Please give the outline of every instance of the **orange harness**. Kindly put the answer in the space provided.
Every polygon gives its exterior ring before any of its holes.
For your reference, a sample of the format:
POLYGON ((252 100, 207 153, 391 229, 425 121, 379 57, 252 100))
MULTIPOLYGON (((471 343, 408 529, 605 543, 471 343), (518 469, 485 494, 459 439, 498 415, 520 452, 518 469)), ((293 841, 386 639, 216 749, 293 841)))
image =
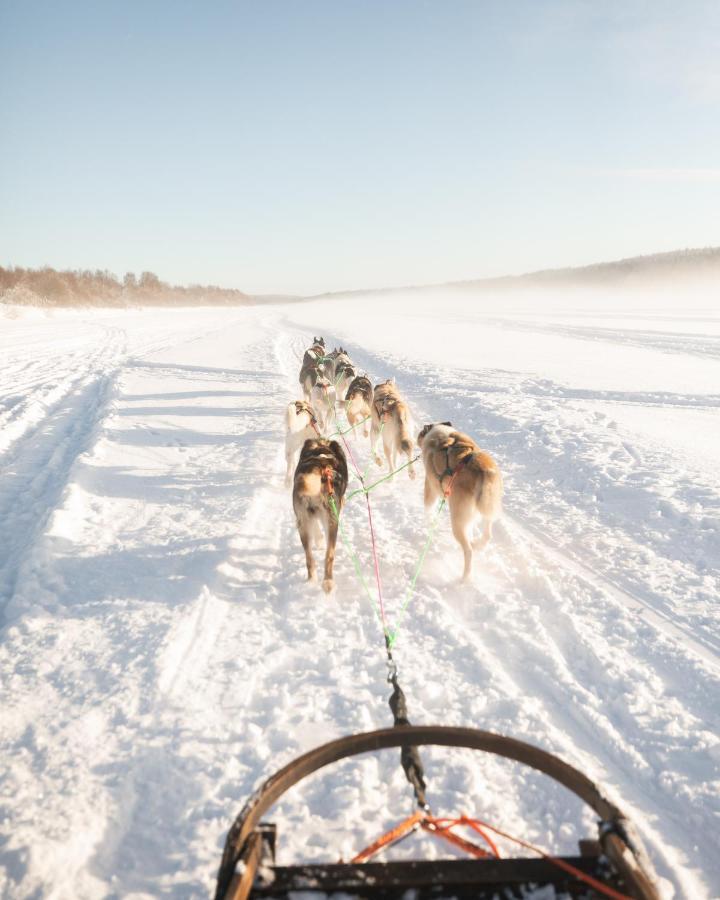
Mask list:
POLYGON ((417 811, 394 828, 384 834, 373 843, 351 859, 352 864, 366 862, 386 847, 398 842, 420 828, 446 841, 478 858, 485 858, 489 857, 500 858, 498 848, 492 840, 476 822, 463 816, 455 819, 434 817, 425 811, 417 811), (458 825, 466 825, 476 831, 490 848, 487 850, 455 833, 451 829, 458 825))
POLYGON ((622 893, 590 876, 570 864, 547 853, 540 848, 528 842, 513 836, 485 822, 462 815, 456 818, 435 818, 426 811, 420 810, 411 815, 352 858, 351 863, 363 863, 374 857, 383 849, 402 840, 419 828, 447 841, 478 858, 501 858, 500 852, 486 830, 491 831, 500 836, 536 853, 549 862, 568 872, 600 893, 614 900, 632 900, 626 894, 622 893), (450 830, 457 826, 465 826, 480 835, 489 848, 487 850, 477 844, 462 837, 450 830))
POLYGON ((472 454, 467 455, 463 459, 459 461, 454 470, 450 467, 449 458, 449 450, 446 448, 446 469, 440 474, 435 473, 440 483, 442 489, 443 478, 450 477, 450 480, 446 489, 443 489, 443 494, 446 499, 451 495, 453 483, 457 475, 466 464, 472 454))
POLYGON ((321 470, 321 479, 327 486, 328 494, 334 495, 334 471, 332 467, 327 465, 321 470))

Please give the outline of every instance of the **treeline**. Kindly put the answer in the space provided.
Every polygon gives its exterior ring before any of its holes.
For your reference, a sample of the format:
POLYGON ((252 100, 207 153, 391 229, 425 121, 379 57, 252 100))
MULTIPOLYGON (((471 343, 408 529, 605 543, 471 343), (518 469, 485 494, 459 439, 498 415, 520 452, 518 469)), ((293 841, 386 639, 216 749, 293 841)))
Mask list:
POLYGON ((67 307, 76 306, 121 307, 136 305, 171 306, 222 305, 238 305, 252 302, 252 297, 238 290, 203 285, 177 286, 164 283, 154 273, 145 271, 138 275, 128 271, 122 279, 105 270, 56 270, 52 268, 28 269, 17 267, 4 268, 0 266, 0 303, 39 306, 67 307))

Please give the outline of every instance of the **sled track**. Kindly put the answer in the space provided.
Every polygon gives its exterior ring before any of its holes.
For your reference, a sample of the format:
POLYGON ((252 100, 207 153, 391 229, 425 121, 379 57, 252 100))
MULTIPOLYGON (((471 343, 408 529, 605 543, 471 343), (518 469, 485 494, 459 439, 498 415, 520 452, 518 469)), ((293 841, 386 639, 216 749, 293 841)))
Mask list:
MULTIPOLYGON (((104 891, 189 897, 207 894, 215 874, 220 840, 243 801, 269 772, 313 746, 341 735, 389 725, 381 631, 343 547, 338 547, 335 593, 327 597, 305 580, 304 560, 283 478, 282 407, 298 396, 297 369, 310 330, 281 323, 274 311, 257 310, 178 341, 152 337, 96 364, 105 386, 89 376, 48 406, 53 425, 17 439, 0 464, 26 465, 24 485, 43 501, 18 537, 11 566, 13 585, 27 572, 32 546, 32 576, 49 588, 36 626, 26 582, 26 615, 4 632, 6 669, 13 681, 13 730, 1 747, 11 766, 0 821, 14 823, 0 854, 9 874, 0 885, 12 898, 48 892, 47 875, 55 870, 64 896, 93 897, 104 891), (80 484, 86 484, 83 455, 111 407, 99 453, 90 457, 92 501, 67 516, 73 538, 58 562, 41 536, 77 464, 80 484), (54 822, 53 835, 39 835, 30 822, 41 813, 54 822), (50 461, 48 484, 41 482, 42 460, 50 461), (57 868, 67 845, 74 849, 65 867, 57 868), (182 345, 188 353, 148 354, 182 345), (35 690, 24 702, 25 672, 35 690)), ((536 533, 538 522, 514 511, 521 471, 504 450, 512 509, 486 553, 476 555, 474 585, 459 587, 460 551, 442 520, 398 640, 398 659, 414 722, 471 725, 518 736, 558 754, 611 790, 637 822, 661 875, 672 880, 680 896, 705 897, 703 879, 718 881, 711 761, 717 653, 681 621, 650 619, 592 558, 577 559, 554 544, 556 532, 536 533), (704 876, 692 867, 699 858, 709 861, 704 876)), ((405 808, 407 788, 393 753, 346 767, 282 802, 282 855, 321 861, 362 846, 405 808)), ((564 796, 495 766, 427 756, 431 801, 440 811, 478 797, 479 813, 556 850, 568 850, 583 826, 564 796), (561 835, 550 834, 550 822, 563 822, 561 835)), ((394 374, 422 422, 451 417, 459 426, 470 409, 468 432, 492 436, 523 425, 481 414, 480 378, 457 384, 447 375, 352 346, 337 337, 375 380, 394 374)), ((401 602, 423 538, 422 476, 412 483, 403 471, 372 495, 389 609, 401 602)), ((343 514, 347 533, 367 571, 370 564, 364 509, 351 500, 343 514)), ((27 501, 21 491, 0 498, 0 511, 10 516, 27 501)), ((628 446, 623 465, 652 466, 628 446)), ((351 445, 366 463, 367 441, 351 445)))
POLYGON ((695 638, 683 626, 673 622, 671 618, 632 592, 622 589, 606 576, 602 575, 595 569, 559 548, 545 535, 541 535, 533 528, 506 514, 504 520, 512 522, 513 528, 523 535, 528 542, 541 546, 544 553, 560 567, 573 572, 580 578, 599 587, 602 591, 630 611, 649 622, 659 632, 697 657, 714 672, 720 678, 720 641, 712 641, 709 637, 695 638))

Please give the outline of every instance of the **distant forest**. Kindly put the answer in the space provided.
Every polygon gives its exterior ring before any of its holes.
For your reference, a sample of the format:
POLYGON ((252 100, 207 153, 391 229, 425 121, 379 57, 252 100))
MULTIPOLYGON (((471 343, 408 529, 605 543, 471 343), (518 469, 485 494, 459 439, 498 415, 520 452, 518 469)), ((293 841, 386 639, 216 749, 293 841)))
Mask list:
POLYGON ((209 286, 194 285, 187 287, 170 285, 160 280, 154 273, 146 271, 139 275, 129 272, 121 280, 109 271, 71 270, 58 271, 52 268, 28 269, 17 267, 4 268, 0 266, 0 303, 36 306, 68 307, 73 306, 117 307, 133 306, 238 305, 256 302, 255 298, 238 290, 209 286))

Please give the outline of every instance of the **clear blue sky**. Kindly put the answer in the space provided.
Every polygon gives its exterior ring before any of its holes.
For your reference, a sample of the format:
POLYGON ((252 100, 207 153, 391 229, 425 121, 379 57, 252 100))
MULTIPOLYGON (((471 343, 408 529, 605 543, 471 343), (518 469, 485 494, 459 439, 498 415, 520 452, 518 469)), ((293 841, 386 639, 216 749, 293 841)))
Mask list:
POLYGON ((655 0, 496 0, 261 0, 230 2, 170 0, 0 0, 0 264, 155 272, 168 281, 215 283, 255 292, 300 292, 451 280, 577 264, 679 247, 720 245, 720 3, 655 0))

